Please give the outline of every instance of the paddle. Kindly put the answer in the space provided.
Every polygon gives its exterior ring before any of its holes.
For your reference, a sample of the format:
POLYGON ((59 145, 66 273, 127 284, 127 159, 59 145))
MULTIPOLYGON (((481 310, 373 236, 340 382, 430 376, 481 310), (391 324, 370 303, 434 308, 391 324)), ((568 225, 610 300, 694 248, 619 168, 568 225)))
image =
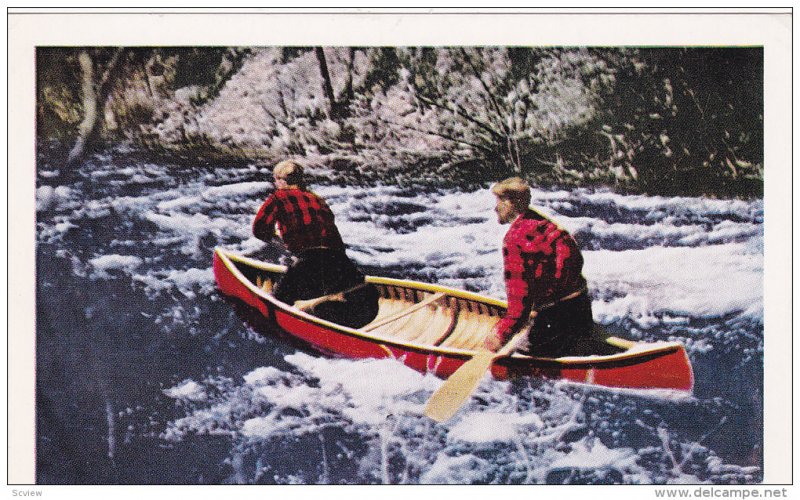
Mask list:
POLYGON ((426 404, 425 415, 438 422, 442 422, 453 416, 469 398, 476 388, 483 377, 497 359, 506 356, 515 350, 518 345, 528 334, 528 328, 525 328, 514 336, 499 352, 481 351, 460 367, 436 390, 426 404))
POLYGON ((331 301, 345 302, 345 295, 361 288, 367 285, 366 281, 343 291, 329 294, 311 299, 301 300, 294 301, 294 307, 306 312, 311 311, 317 306, 325 302, 333 302, 331 301))

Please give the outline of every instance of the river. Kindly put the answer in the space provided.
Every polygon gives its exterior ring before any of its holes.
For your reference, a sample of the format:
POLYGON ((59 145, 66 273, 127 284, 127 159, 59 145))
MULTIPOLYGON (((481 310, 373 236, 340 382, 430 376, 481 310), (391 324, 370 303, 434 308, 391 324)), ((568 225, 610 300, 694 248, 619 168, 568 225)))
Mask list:
MULTIPOLYGON (((584 250, 595 319, 609 330, 633 339, 682 341, 696 373, 694 394, 615 391, 534 379, 498 381, 486 377, 469 405, 450 421, 437 425, 420 414, 425 402, 442 381, 407 369, 399 361, 330 359, 290 342, 278 332, 252 330, 233 306, 217 292, 210 267, 215 245, 273 262, 287 255, 279 244, 264 244, 250 235, 252 217, 272 186, 268 168, 252 165, 177 166, 123 150, 94 156, 69 173, 44 154, 37 168, 36 469, 38 484, 377 484, 500 483, 598 484, 757 483, 763 479, 763 201, 635 196, 590 189, 534 189, 533 203, 572 232, 584 250)), ((333 183, 328 172, 315 170, 311 187, 329 201, 351 257, 368 273, 443 284, 504 298, 499 247, 506 227, 497 224, 489 188, 426 188, 391 185, 356 187, 333 183)))

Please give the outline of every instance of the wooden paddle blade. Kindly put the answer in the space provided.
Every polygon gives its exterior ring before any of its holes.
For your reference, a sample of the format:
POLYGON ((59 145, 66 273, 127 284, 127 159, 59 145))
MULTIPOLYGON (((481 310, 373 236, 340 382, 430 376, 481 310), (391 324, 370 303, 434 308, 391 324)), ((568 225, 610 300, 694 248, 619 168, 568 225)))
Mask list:
POLYGON ((425 414, 438 422, 442 422, 452 417, 470 396, 496 359, 509 355, 517 348, 528 335, 528 328, 517 333, 496 353, 489 351, 482 351, 475 355, 455 371, 430 398, 426 406, 425 414))
POLYGON ((478 385, 481 380, 491 367, 498 354, 488 351, 478 353, 456 370, 434 393, 428 401, 425 410, 425 415, 438 422, 442 422, 452 417, 463 405, 467 401, 478 385))

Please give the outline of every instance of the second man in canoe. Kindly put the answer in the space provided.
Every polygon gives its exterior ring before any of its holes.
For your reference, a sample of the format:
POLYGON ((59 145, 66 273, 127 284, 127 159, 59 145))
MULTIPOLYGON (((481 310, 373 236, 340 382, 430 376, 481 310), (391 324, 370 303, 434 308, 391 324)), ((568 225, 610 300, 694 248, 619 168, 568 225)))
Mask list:
POLYGON ((289 304, 316 303, 308 312, 337 324, 357 328, 369 323, 377 315, 378 303, 378 293, 375 287, 364 282, 364 276, 345 254, 345 246, 335 222, 333 213, 324 199, 307 189, 302 166, 297 161, 287 160, 277 164, 273 170, 275 190, 260 207, 253 224, 253 234, 262 241, 270 241, 278 234, 294 257, 286 273, 272 292, 276 298, 289 304))
POLYGON ((552 357, 571 355, 606 354, 602 343, 594 341, 592 336, 594 325, 586 280, 582 274, 583 258, 577 243, 569 233, 554 222, 530 207, 531 191, 526 181, 518 177, 511 177, 492 186, 497 202, 495 210, 500 224, 511 224, 503 241, 504 277, 506 286, 508 307, 505 315, 487 337, 483 347, 495 352, 521 329, 527 327, 532 312, 536 313, 529 335, 529 345, 519 350, 535 356, 552 357))

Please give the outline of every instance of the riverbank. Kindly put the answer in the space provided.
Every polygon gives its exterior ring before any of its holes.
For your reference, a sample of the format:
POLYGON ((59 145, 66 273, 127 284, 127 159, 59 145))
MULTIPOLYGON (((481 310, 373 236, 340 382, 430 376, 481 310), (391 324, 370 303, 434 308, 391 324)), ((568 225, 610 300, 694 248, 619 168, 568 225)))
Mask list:
POLYGON ((418 48, 270 48, 234 49, 40 49, 37 59, 39 76, 38 127, 40 143, 55 139, 70 147, 70 157, 83 153, 77 146, 128 143, 172 162, 210 165, 237 162, 271 165, 285 158, 302 158, 311 166, 329 172, 336 182, 359 183, 382 182, 450 184, 479 184, 518 174, 541 186, 605 186, 624 193, 751 198, 763 197, 762 51, 754 49, 418 48), (95 105, 104 111, 86 115, 79 83, 100 85, 95 105))

